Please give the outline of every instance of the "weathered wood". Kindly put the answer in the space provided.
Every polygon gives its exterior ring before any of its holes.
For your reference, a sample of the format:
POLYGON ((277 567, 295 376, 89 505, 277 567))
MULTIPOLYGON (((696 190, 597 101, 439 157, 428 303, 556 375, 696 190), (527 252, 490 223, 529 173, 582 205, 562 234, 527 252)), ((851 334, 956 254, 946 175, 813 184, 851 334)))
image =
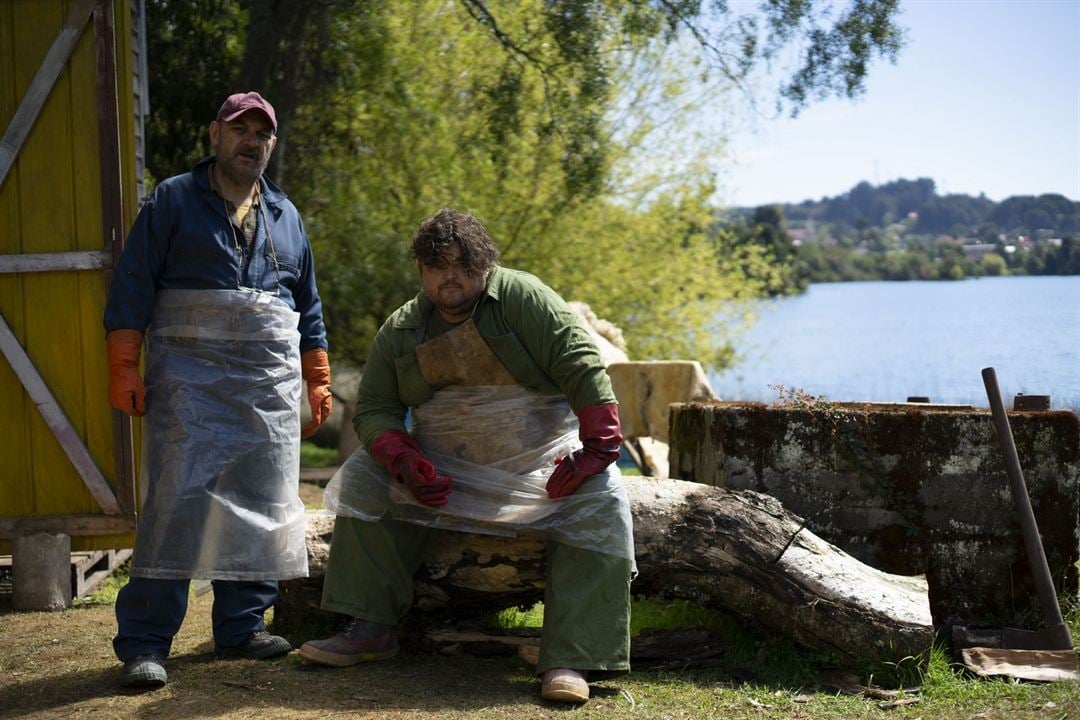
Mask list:
POLYGON ((78 433, 1 314, 0 317, 0 350, 6 358, 50 429, 93 497, 108 516, 121 513, 121 508, 111 487, 101 473, 78 433))
POLYGON ((43 532, 50 533, 64 533, 74 537, 125 534, 135 531, 136 520, 134 515, 107 515, 86 513, 82 514, 23 516, 18 517, 0 516, 0 539, 10 539, 19 535, 43 532))
POLYGON ((109 549, 103 550, 72 553, 71 558, 72 593, 75 598, 82 598, 95 590, 101 583, 112 575, 114 571, 134 555, 132 549, 109 549))
POLYGON ((12 543, 12 567, 14 582, 12 601, 14 609, 33 611, 64 609, 70 605, 72 598, 70 574, 70 536, 63 534, 37 533, 15 537, 12 543))
MULTIPOLYGON (((852 658, 879 658, 894 661, 928 651, 933 633, 925 583, 918 579, 887 574, 865 565, 804 528, 801 520, 768 496, 681 481, 627 477, 635 528, 635 545, 639 574, 632 587, 634 594, 667 599, 686 599, 740 616, 759 625, 786 634, 802 644, 852 658)), ((544 561, 543 540, 527 537, 512 539, 447 532, 415 580, 418 610, 475 605, 496 608, 531 604, 542 599, 544 561)), ((317 609, 333 519, 323 515, 309 518, 310 578, 286 583, 275 617, 287 623, 317 609)))
MULTIPOLYGON (((701 628, 686 629, 648 629, 633 638, 630 651, 632 667, 658 669, 712 666, 718 664, 724 653, 730 649, 730 643, 714 631, 701 628)), ((514 630, 508 630, 495 634, 477 631, 431 630, 422 637, 422 648, 444 655, 464 654, 479 657, 498 657, 517 656, 532 664, 538 663, 541 631, 539 627, 514 630)))
POLYGON ((68 17, 44 59, 0 141, 0 185, 2 185, 48 96, 70 57, 93 9, 96 0, 81 0, 72 6, 68 17))
POLYGON ((111 256, 103 251, 79 251, 71 252, 15 254, 0 254, 0 274, 65 271, 78 270, 98 270, 112 266, 111 256))
MULTIPOLYGON (((834 403, 776 404, 711 402, 674 404, 671 409, 671 476, 684 480, 769 494, 806 520, 808 528, 864 562, 890 573, 926 576, 935 629, 946 634, 953 625, 976 627, 1026 627, 1041 614, 990 412, 985 409, 920 404, 834 403)), ((1044 550, 1059 593, 1077 594, 1080 520, 1080 416, 1070 411, 1008 413, 1044 550)))

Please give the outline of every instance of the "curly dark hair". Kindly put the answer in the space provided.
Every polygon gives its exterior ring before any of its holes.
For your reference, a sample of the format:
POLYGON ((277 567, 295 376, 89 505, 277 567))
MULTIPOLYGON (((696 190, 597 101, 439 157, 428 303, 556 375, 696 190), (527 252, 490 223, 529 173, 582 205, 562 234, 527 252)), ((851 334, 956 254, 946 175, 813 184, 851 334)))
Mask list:
POLYGON ((413 239, 412 246, 412 256, 425 265, 431 267, 439 266, 447 246, 457 242, 460 249, 460 262, 469 273, 485 273, 497 264, 499 255, 493 240, 479 220, 470 214, 444 207, 434 215, 422 221, 413 239))

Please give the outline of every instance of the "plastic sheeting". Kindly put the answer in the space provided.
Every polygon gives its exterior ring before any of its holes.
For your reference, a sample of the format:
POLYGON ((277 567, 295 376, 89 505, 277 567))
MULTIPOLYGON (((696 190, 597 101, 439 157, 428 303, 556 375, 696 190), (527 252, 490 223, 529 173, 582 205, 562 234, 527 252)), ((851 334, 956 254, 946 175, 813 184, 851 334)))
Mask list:
POLYGON ((245 290, 168 290, 160 292, 147 338, 146 386, 148 391, 143 429, 142 513, 137 536, 131 574, 144 577, 243 580, 285 579, 307 575, 304 507, 298 496, 301 379, 300 375, 298 314, 273 295, 245 290))
POLYGON ((516 385, 452 387, 437 391, 432 399, 413 410, 412 434, 439 471, 453 477, 453 487, 446 506, 436 509, 419 504, 404 485, 392 480, 389 473, 362 449, 355 452, 334 475, 326 490, 326 507, 337 514, 375 522, 385 516, 432 527, 512 537, 520 531, 541 531, 559 542, 625 558, 633 559, 632 523, 627 495, 616 466, 585 481, 573 495, 555 500, 548 498, 545 487, 556 458, 579 448, 577 420, 563 397, 534 394, 516 385))

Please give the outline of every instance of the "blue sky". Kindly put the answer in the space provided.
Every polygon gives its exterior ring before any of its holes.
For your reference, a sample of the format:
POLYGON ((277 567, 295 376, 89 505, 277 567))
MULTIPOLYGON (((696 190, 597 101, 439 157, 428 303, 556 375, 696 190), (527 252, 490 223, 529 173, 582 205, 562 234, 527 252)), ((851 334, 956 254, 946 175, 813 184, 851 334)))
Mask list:
POLYGON ((776 202, 796 202, 841 194, 862 180, 878 184, 901 178, 931 177, 940 193, 985 194, 994 201, 1021 194, 1059 193, 1080 201, 1080 0, 902 0, 901 24, 908 28, 908 42, 894 66, 883 60, 871 68, 864 96, 856 101, 834 100, 815 103, 794 119, 757 119, 752 128, 735 133, 722 167, 720 201, 728 205, 750 206, 776 202))

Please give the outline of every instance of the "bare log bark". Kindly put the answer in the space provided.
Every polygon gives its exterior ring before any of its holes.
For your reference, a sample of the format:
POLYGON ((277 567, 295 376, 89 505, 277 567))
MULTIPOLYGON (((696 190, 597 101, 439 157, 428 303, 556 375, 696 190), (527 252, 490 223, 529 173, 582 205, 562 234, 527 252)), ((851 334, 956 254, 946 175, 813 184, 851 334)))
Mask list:
MULTIPOLYGON (((853 658, 874 658, 895 661, 927 651, 934 635, 924 580, 891 575, 865 565, 805 529, 800 518, 788 512, 771 496, 674 480, 627 477, 635 528, 635 544, 639 575, 632 586, 634 594, 667 599, 688 599, 707 607, 721 609, 788 636, 807 646, 853 658)), ((416 579, 417 607, 422 610, 471 605, 494 609, 531 604, 543 598, 544 543, 540 538, 522 537, 514 539, 447 532, 416 579)), ((310 578, 287 582, 275 616, 286 622, 316 609, 333 518, 309 517, 310 578)))

